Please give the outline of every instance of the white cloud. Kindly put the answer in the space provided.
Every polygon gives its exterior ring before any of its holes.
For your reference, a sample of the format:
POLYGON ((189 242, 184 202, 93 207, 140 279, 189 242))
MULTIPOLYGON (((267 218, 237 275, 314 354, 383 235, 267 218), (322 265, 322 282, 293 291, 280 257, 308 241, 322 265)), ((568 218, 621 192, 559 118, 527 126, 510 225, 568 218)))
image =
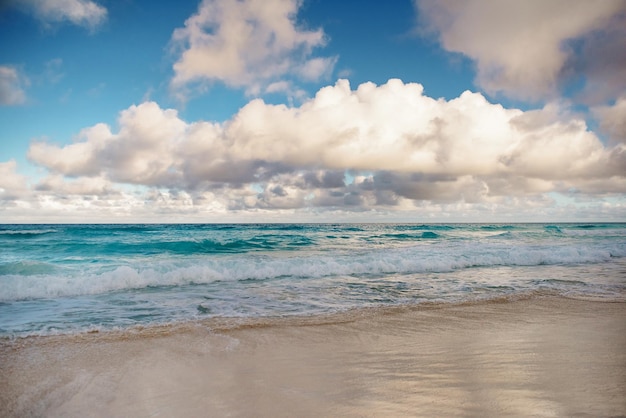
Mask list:
MULTIPOLYGON (((477 69, 476 83, 491 95, 500 92, 512 97, 527 100, 536 100, 555 96, 561 84, 570 79, 577 81, 584 75, 589 88, 611 81, 624 88, 624 65, 626 57, 623 46, 626 39, 626 2, 619 0, 553 0, 549 1, 535 0, 520 1, 510 0, 471 0, 465 1, 443 0, 415 0, 420 16, 422 25, 438 33, 441 44, 446 50, 463 54, 475 61, 477 69), (583 46, 576 52, 576 46, 569 43, 574 40, 582 42, 583 46), (615 63, 599 66, 593 63, 615 63)), ((603 94, 615 93, 608 89, 603 94)))
POLYGON ((229 151, 241 159, 259 159, 264 161, 286 163, 299 167, 318 167, 367 171, 384 170, 399 172, 459 176, 489 176, 516 175, 549 179, 567 179, 588 175, 604 166, 597 164, 608 155, 599 140, 587 129, 583 121, 577 119, 544 121, 533 117, 535 113, 551 113, 549 109, 527 114, 517 109, 505 109, 487 102, 482 95, 466 92, 452 101, 436 100, 424 95, 420 84, 404 84, 398 80, 391 80, 385 85, 364 84, 351 92, 348 82, 341 80, 334 86, 321 89, 314 99, 297 108, 267 105, 261 100, 252 101, 239 112, 228 125, 226 135, 234 140, 229 151))
POLYGON ((17 172, 17 163, 13 160, 5 162, 0 162, 0 202, 17 198, 27 191, 27 181, 25 177, 17 172))
POLYGON ((291 83, 283 80, 284 81, 280 81, 274 82, 267 86, 265 90, 266 94, 267 93, 288 92, 292 90, 293 87, 291 83))
POLYGON ((54 172, 70 176, 99 176, 103 173, 114 182, 152 185, 175 184, 182 173, 169 169, 176 163, 180 169, 180 164, 177 160, 177 154, 182 151, 179 142, 183 137, 186 127, 185 122, 179 119, 175 110, 162 110, 155 102, 146 102, 139 106, 132 106, 121 113, 119 118, 120 130, 114 134, 106 124, 98 124, 82 130, 73 143, 62 148, 43 142, 34 142, 29 149, 27 157, 44 165, 54 172))
POLYGON ((204 0, 200 5, 197 13, 186 20, 184 28, 176 29, 172 37, 172 43, 183 51, 174 66, 175 75, 170 85, 177 91, 194 82, 220 81, 231 87, 244 88, 249 94, 257 95, 268 85, 284 76, 295 75, 307 81, 316 81, 332 71, 337 58, 311 58, 313 49, 325 45, 325 37, 322 30, 307 30, 296 25, 296 15, 301 2, 297 0, 204 0))
POLYGON ((307 92, 302 89, 296 87, 293 83, 288 81, 282 80, 270 84, 265 88, 264 93, 270 94, 275 93, 280 93, 286 95, 291 103, 295 99, 302 101, 307 97, 307 92))
POLYGON ((12 66, 0 65, 0 105, 8 106, 19 105, 26 102, 26 94, 23 88, 29 84, 28 79, 18 71, 18 69, 12 66))
POLYGON ((21 6, 26 6, 33 12, 36 17, 46 24, 68 21, 76 25, 84 27, 93 30, 103 23, 107 17, 107 9, 93 1, 89 0, 22 0, 21 6))
POLYGON ((345 80, 321 89, 314 98, 297 107, 267 104, 259 99, 253 100, 229 120, 221 124, 182 121, 175 110, 162 108, 152 101, 121 111, 117 133, 103 123, 83 130, 71 145, 60 146, 44 142, 32 143, 28 155, 31 160, 59 176, 88 177, 118 184, 130 184, 188 194, 187 202, 213 202, 225 210, 282 209, 329 207, 345 207, 355 210, 378 208, 417 208, 422 201, 440 205, 463 203, 478 205, 504 204, 514 198, 532 199, 550 192, 606 195, 626 192, 626 146, 622 143, 607 148, 584 124, 556 104, 528 112, 492 104, 479 94, 467 92, 450 101, 425 96, 421 85, 392 80, 380 87, 366 82, 353 91, 345 80))
POLYGON ((309 81, 315 81, 328 78, 337 61, 337 57, 333 57, 331 58, 314 58, 305 62, 296 70, 298 75, 304 80, 309 81))

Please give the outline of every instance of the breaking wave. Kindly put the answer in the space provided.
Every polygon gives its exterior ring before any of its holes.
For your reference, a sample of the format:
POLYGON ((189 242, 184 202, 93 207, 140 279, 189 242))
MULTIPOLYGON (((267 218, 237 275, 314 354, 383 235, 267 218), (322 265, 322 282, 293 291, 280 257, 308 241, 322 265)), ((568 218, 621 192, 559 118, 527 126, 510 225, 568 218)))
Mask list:
POLYGON ((314 255, 271 257, 265 255, 259 256, 253 254, 212 258, 164 259, 141 264, 137 261, 117 266, 86 268, 72 270, 68 267, 61 272, 48 271, 52 267, 44 263, 33 263, 25 262, 0 265, 0 301, 6 301, 84 295, 153 287, 212 283, 222 281, 259 281, 285 279, 305 280, 310 278, 355 276, 362 277, 448 272, 477 267, 508 266, 528 266, 602 263, 616 257, 626 257, 626 244, 606 246, 545 246, 527 245, 514 248, 497 242, 484 244, 464 243, 453 246, 447 245, 436 246, 428 245, 328 255, 314 255))

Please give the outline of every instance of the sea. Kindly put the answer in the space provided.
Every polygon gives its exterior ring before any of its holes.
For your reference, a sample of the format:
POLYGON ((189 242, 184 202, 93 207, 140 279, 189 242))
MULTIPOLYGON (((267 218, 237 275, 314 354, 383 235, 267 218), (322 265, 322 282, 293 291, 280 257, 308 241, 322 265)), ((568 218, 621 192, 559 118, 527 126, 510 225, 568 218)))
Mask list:
POLYGON ((202 321, 214 318, 253 321, 257 319, 329 315, 358 310, 429 304, 450 304, 548 296, 589 299, 610 302, 626 302, 626 223, 505 224, 170 224, 0 225, 0 339, 132 329, 202 321))

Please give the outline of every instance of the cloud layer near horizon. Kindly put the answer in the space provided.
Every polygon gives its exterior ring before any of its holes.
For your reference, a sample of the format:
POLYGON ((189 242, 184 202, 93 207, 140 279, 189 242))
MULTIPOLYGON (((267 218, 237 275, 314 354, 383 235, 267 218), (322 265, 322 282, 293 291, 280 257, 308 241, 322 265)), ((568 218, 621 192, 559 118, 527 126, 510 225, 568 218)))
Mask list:
POLYGON ((423 204, 493 204, 509 199, 541 200, 550 192, 602 195, 626 192, 626 146, 621 141, 610 147, 606 146, 579 120, 555 105, 527 112, 490 103, 480 94, 467 92, 450 101, 425 96, 421 85, 393 80, 380 86, 365 82, 353 91, 346 80, 339 80, 335 85, 322 88, 314 98, 296 107, 266 104, 261 98, 252 101, 225 123, 185 122, 174 109, 163 109, 155 102, 146 102, 120 112, 118 131, 102 123, 82 130, 71 145, 60 146, 46 142, 34 142, 27 155, 32 161, 49 171, 50 175, 35 186, 39 193, 52 192, 57 196, 88 195, 104 198, 121 194, 120 185, 133 185, 166 192, 169 199, 180 198, 200 207, 210 201, 215 210, 250 209, 346 208, 357 210, 377 208, 411 209, 423 204))

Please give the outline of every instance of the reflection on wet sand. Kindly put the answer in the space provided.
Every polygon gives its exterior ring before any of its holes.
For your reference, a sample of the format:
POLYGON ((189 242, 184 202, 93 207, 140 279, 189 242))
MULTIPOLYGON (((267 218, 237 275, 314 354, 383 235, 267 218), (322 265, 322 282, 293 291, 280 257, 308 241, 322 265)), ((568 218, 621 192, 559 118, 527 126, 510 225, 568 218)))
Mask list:
POLYGON ((14 416, 368 416, 571 416, 575 415, 606 416, 626 415, 626 304, 593 302, 551 298, 542 298, 500 303, 487 303, 378 312, 353 313, 322 321, 277 320, 260 326, 228 327, 211 324, 191 325, 166 331, 116 335, 88 335, 24 340, 2 344, 0 386, 7 389, 0 394, 1 415, 14 416))

